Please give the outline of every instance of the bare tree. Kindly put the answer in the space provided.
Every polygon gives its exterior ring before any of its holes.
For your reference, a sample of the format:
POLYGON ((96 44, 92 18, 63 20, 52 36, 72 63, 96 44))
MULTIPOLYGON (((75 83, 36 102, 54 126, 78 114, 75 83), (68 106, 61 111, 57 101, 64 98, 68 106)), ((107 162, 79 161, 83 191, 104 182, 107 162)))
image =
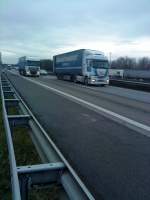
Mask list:
POLYGON ((144 57, 140 59, 139 60, 137 66, 138 69, 149 70, 150 70, 150 59, 148 57, 144 57))
POLYGON ((135 69, 137 65, 136 59, 134 58, 124 57, 120 57, 117 59, 112 61, 111 67, 113 68, 120 69, 135 69))

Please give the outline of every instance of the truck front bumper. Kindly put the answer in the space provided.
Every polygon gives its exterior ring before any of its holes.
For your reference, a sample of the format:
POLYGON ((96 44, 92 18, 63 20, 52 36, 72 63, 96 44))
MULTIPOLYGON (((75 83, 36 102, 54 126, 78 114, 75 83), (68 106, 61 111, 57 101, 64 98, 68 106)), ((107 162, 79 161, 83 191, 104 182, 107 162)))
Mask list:
POLYGON ((94 85, 108 85, 109 84, 109 80, 108 79, 104 80, 96 79, 90 79, 89 82, 89 84, 94 85))

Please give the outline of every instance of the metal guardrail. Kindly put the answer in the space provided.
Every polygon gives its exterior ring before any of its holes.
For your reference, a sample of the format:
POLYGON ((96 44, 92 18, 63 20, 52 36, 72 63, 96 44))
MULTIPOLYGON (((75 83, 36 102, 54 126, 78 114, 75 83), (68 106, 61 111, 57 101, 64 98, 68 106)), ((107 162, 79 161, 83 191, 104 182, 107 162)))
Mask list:
POLYGON ((137 90, 148 91, 150 91, 150 83, 140 82, 135 81, 123 80, 114 79, 110 79, 110 85, 122 87, 129 88, 137 90))
POLYGON ((94 198, 87 188, 67 161, 54 143, 27 106, 14 87, 6 75, 7 74, 1 74, 1 94, 3 114, 4 124, 7 139, 7 143, 9 154, 10 169, 11 175, 12 197, 13 200, 28 200, 28 190, 34 185, 42 184, 42 185, 46 184, 57 183, 61 184, 64 189, 66 193, 67 198, 74 200, 94 200, 94 198), (12 137, 12 131, 11 126, 15 127, 19 125, 28 125, 31 129, 30 135, 38 153, 40 157, 43 162, 48 162, 47 164, 43 164, 27 166, 17 166, 16 163, 14 147, 12 137), (21 110, 21 114, 17 115, 8 115, 7 111, 8 107, 17 107, 21 110), (13 99, 8 98, 10 94, 13 95, 13 99))

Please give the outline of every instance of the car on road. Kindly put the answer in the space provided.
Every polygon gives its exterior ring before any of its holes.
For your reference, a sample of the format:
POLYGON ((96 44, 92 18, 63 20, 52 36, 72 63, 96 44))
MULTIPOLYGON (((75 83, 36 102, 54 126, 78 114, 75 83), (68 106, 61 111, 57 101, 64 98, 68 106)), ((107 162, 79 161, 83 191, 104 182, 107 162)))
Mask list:
POLYGON ((40 69, 40 75, 48 75, 48 72, 46 70, 42 69, 40 69))

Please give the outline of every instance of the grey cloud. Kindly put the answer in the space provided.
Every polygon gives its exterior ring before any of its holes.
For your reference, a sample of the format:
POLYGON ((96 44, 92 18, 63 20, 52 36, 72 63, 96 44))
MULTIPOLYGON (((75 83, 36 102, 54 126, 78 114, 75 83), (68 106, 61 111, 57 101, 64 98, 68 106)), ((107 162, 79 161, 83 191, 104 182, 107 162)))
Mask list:
POLYGON ((149 13, 150 4, 149 0, 135 0, 131 1, 109 0, 102 1, 96 0, 57 0, 53 1, 45 0, 28 0, 24 1, 16 0, 7 0, 0 10, 0 24, 1 28, 0 37, 0 51, 4 50, 13 51, 14 55, 31 54, 45 56, 50 55, 51 52, 54 52, 61 48, 70 47, 81 41, 98 41, 105 40, 114 41, 117 46, 126 42, 129 44, 133 44, 136 39, 143 37, 149 36, 150 30, 150 11, 149 13))

